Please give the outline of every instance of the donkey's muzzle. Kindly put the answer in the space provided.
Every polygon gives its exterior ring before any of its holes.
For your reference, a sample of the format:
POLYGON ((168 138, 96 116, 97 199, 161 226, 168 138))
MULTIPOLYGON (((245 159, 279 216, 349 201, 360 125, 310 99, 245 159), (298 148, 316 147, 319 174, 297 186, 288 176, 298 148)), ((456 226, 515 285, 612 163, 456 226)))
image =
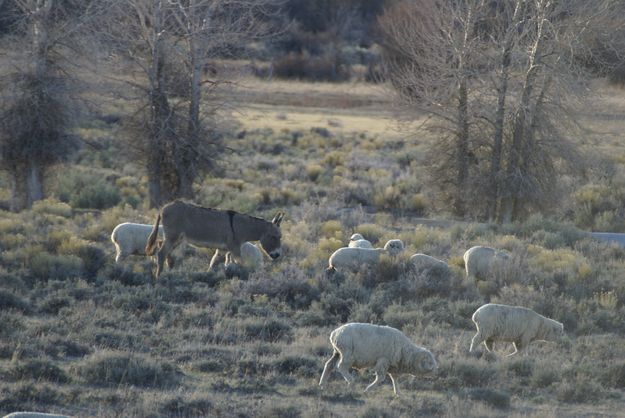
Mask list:
POLYGON ((280 257, 281 253, 279 252, 271 252, 269 255, 271 258, 275 260, 276 259, 280 257))

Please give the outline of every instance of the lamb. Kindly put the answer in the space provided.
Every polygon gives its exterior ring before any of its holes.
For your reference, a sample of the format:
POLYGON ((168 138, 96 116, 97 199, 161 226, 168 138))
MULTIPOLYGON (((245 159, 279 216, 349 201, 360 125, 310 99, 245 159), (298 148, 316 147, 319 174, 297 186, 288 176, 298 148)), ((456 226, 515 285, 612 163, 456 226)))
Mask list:
POLYGON ((346 269, 356 271, 364 265, 374 266, 378 263, 381 254, 387 254, 395 256, 402 252, 404 248, 403 242, 398 239, 392 239, 387 242, 383 248, 358 248, 342 247, 335 251, 329 258, 329 266, 327 270, 328 274, 333 274, 337 268, 342 269, 346 269))
MULTIPOLYGON (((153 227, 150 225, 127 222, 117 225, 114 229, 111 235, 111 240, 114 244, 116 249, 116 255, 115 259, 116 263, 120 263, 130 255, 145 255, 145 248, 148 237, 153 227)), ((168 256, 167 263, 170 268, 173 267, 173 258, 168 256)), ((163 239, 163 229, 159 226, 158 235, 159 239, 163 239)))
POLYGON ((416 345, 400 331, 392 327, 361 323, 348 323, 332 331, 330 335, 330 341, 333 347, 333 355, 325 364, 319 384, 323 388, 328 381, 331 369, 334 365, 350 386, 355 380, 350 372, 350 368, 373 368, 376 376, 374 381, 366 387, 365 393, 384 382, 387 373, 391 380, 395 394, 399 395, 398 385, 393 375, 404 374, 414 375, 433 371, 437 369, 437 363, 432 353, 428 350, 416 345))
POLYGON ((229 252, 223 257, 219 249, 216 250, 212 258, 209 266, 209 270, 214 271, 216 270, 218 265, 223 262, 226 266, 231 265, 231 269, 236 269, 235 265, 239 265, 250 272, 258 269, 263 266, 263 253, 258 246, 250 242, 245 242, 241 244, 240 251, 241 255, 239 259, 235 259, 234 255, 229 252))
POLYGON ((446 262, 425 254, 420 253, 416 253, 409 258, 417 270, 432 269, 439 269, 442 273, 446 273, 450 272, 449 266, 446 262))
POLYGON ((564 333, 563 324, 557 321, 543 316, 528 308, 523 307, 489 303, 479 307, 471 317, 477 328, 477 333, 472 339, 469 352, 483 341, 488 352, 492 351, 494 341, 512 342, 516 351, 507 356, 513 355, 525 348, 533 341, 554 341, 560 338, 564 333))
POLYGON ((349 248, 373 248, 371 242, 363 238, 364 237, 360 234, 356 233, 350 237, 350 241, 348 245, 349 248))
POLYGON ((490 247, 482 246, 474 246, 465 252, 463 256, 467 277, 468 278, 474 281, 478 279, 486 279, 495 266, 505 263, 510 257, 508 253, 496 250, 490 247))

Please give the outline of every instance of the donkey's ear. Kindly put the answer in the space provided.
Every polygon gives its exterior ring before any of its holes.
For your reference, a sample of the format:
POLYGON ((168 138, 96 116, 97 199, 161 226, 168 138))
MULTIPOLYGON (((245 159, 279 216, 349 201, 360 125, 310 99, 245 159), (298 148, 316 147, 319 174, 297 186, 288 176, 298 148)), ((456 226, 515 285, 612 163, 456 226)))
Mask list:
POLYGON ((273 217, 272 223, 279 227, 282 220, 284 216, 284 213, 282 212, 278 212, 274 218, 273 217))

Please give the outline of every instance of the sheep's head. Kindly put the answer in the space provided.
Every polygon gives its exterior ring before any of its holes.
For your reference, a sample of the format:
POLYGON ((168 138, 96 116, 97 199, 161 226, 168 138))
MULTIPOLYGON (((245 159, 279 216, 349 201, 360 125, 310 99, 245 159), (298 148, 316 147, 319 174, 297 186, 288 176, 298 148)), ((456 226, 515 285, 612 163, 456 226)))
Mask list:
POLYGON ((365 238, 361 235, 362 234, 356 233, 350 237, 350 241, 355 241, 360 240, 365 238))
POLYGON ((404 245, 402 241, 398 239, 391 239, 393 240, 389 240, 385 245, 384 248, 391 256, 395 256, 402 252, 404 249, 404 245))
POLYGON ((554 341, 558 340, 564 336, 564 331, 563 324, 557 321, 553 320, 548 320, 548 335, 545 336, 545 340, 554 341))
POLYGON ((411 372, 417 374, 434 372, 438 367, 438 365, 432 353, 428 350, 423 348, 419 348, 413 352, 410 366, 411 372))

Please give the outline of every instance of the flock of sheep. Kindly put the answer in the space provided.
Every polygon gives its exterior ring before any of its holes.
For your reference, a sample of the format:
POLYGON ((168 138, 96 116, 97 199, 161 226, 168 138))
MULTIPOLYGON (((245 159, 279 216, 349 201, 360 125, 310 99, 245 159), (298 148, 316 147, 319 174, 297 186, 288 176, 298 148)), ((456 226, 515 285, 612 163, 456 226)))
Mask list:
MULTIPOLYGON (((376 378, 364 391, 368 391, 383 382, 387 374, 392 381, 394 392, 399 393, 398 385, 393 376, 404 373, 413 375, 435 371, 437 363, 432 353, 425 348, 417 346, 399 330, 386 326, 358 323, 347 323, 331 332, 330 341, 334 350, 332 357, 326 362, 319 384, 322 388, 327 382, 332 369, 336 369, 350 385, 355 381, 349 369, 373 368, 376 378)), ((563 333, 563 324, 545 317, 527 308, 488 303, 482 306, 472 315, 477 331, 471 342, 470 351, 483 342, 487 351, 492 351, 494 341, 511 342, 516 350, 511 355, 525 348, 533 341, 540 340, 550 341, 557 340, 563 333)), ((328 261, 327 275, 332 275, 336 271, 357 271, 364 267, 373 267, 378 264, 383 253, 393 258, 404 252, 404 243, 398 239, 391 239, 381 248, 376 248, 359 233, 351 236, 348 246, 340 248, 331 255, 328 261)), ((133 254, 145 254, 144 247, 153 225, 122 223, 114 229, 111 239, 116 248, 116 263, 133 254)), ((508 253, 483 246, 475 246, 466 251, 463 256, 467 278, 474 281, 488 276, 496 265, 507 262, 510 257, 508 253)), ((224 258, 217 249, 209 267, 213 271, 223 260, 227 276, 241 275, 241 270, 252 271, 262 267, 263 254, 259 246, 246 242, 241 245, 240 257, 236 261, 230 252, 224 258)), ((410 257, 411 263, 419 270, 435 268, 450 271, 447 262, 418 252, 410 257)), ((173 266, 173 260, 168 259, 166 263, 173 266)), ((162 239, 162 226, 158 232, 162 239)))
MULTIPOLYGON (((400 374, 416 375, 435 371, 438 367, 435 357, 428 349, 418 346, 400 331, 392 327, 363 323, 347 323, 333 330, 330 335, 330 342, 333 348, 333 355, 325 364, 319 383, 322 388, 327 384, 332 371, 336 369, 351 386, 355 380, 349 369, 373 369, 376 379, 365 388, 366 392, 380 385, 388 375, 392 383, 395 395, 400 395, 396 377, 400 374)), ((556 341, 564 334, 563 324, 524 307, 487 303, 476 310, 472 317, 478 331, 472 339, 469 351, 483 343, 487 351, 491 352, 496 341, 512 343, 515 350, 509 356, 521 351, 534 341, 556 341)), ((383 248, 376 248, 360 234, 353 234, 347 247, 340 248, 331 255, 328 262, 327 274, 332 275, 336 270, 359 271, 363 266, 372 267, 378 264, 383 253, 393 258, 404 252, 404 245, 400 239, 389 240, 383 248)), ((115 261, 119 263, 131 255, 146 255, 146 242, 153 229, 158 228, 158 238, 163 240, 163 227, 132 223, 122 223, 114 228, 111 239, 116 249, 115 261)), ((217 249, 208 268, 215 269, 224 261, 226 276, 242 275, 241 271, 254 271, 263 265, 263 253, 258 245, 244 241, 236 258, 229 252, 223 256, 217 249)), ((508 253, 483 246, 475 246, 466 251, 463 256, 467 278, 474 280, 487 277, 496 265, 508 261, 510 257, 508 253)), ((425 254, 417 253, 410 257, 411 263, 419 270, 436 268, 448 271, 449 267, 446 262, 425 254)), ((31 412, 15 412, 3 418, 66 418, 66 416, 31 412)), ((167 255, 166 262, 171 269, 174 259, 167 255)))

